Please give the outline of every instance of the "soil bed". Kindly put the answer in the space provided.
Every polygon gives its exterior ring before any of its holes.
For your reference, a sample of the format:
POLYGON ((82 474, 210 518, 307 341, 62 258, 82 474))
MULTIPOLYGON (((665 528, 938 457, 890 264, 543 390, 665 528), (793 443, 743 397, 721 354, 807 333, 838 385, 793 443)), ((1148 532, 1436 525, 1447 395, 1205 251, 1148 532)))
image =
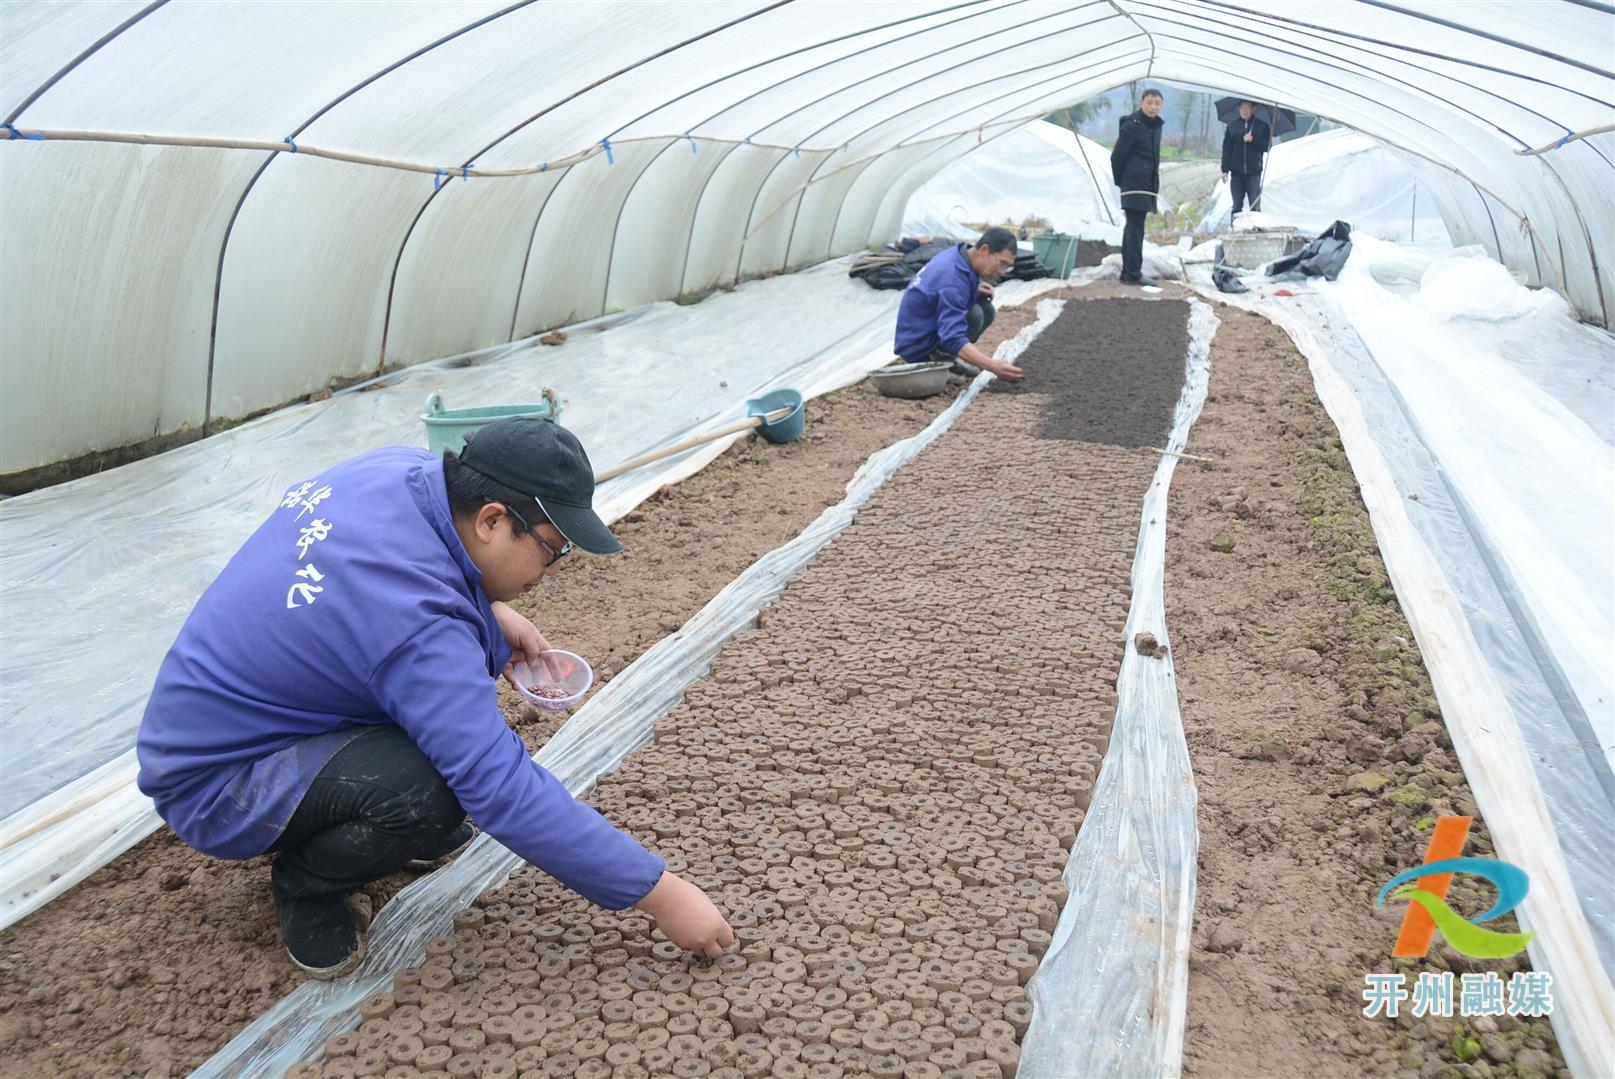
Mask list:
MULTIPOLYGON (((732 640, 645 746, 598 786, 590 801, 670 859, 670 866, 711 891, 736 925, 740 947, 710 967, 694 964, 636 913, 601 912, 529 868, 458 916, 454 935, 429 946, 424 966, 403 972, 357 1030, 330 1040, 324 1060, 299 1067, 300 1076, 360 1074, 386 1060, 450 1074, 884 1076, 1012 1076, 1030 1011, 1025 992, 1066 896, 1060 880, 1108 735, 1139 509, 1156 457, 1111 445, 1036 437, 1044 419, 1108 407, 1058 373, 1072 355, 1037 343, 1022 357, 1033 392, 981 397, 946 435, 881 488, 843 534, 763 614, 757 628, 732 640)), ((1131 325, 1173 345, 1181 373, 1183 303, 1134 303, 1131 325)), ((1071 303, 1062 319, 1082 324, 1088 303, 1071 303)))
POLYGON ((1062 405, 1045 409, 1038 430, 1039 438, 1098 442, 1127 447, 1144 447, 1163 444, 1182 385, 1184 360, 1188 344, 1186 303, 1179 300, 1162 300, 1164 309, 1143 306, 1137 299, 1099 298, 1086 301, 1070 318, 1062 317, 1045 330, 1027 351, 1028 361, 1039 367, 1036 377, 1017 383, 996 381, 989 386, 993 393, 1053 395, 1062 405), (1043 366, 1038 362, 1049 355, 1063 358, 1060 363, 1043 366), (1163 310, 1174 311, 1173 317, 1164 317, 1163 310))
MULTIPOLYGON (((182 1074, 200 1064, 244 1025, 303 980, 282 951, 268 894, 268 859, 230 863, 198 855, 164 828, 54 902, 0 935, 0 1048, 6 1076, 182 1074)), ((807 403, 807 433, 795 444, 771 447, 750 439, 689 480, 654 497, 615 526, 627 550, 611 559, 581 558, 517 604, 555 644, 588 656, 601 686, 638 654, 687 619, 746 566, 793 535, 844 494, 845 484, 871 452, 920 430, 954 395, 911 402, 882 398, 864 383, 807 403)), ((565 714, 538 711, 501 682, 500 699, 508 717, 534 750, 558 727, 565 714)), ((375 908, 412 877, 400 875, 369 888, 360 906, 375 908)), ((988 343, 1014 331, 1019 311, 1010 309, 988 343)))
MULTIPOLYGON (((1567 1075, 1547 1019, 1460 1016, 1414 1018, 1407 1000, 1398 1019, 1363 1016, 1364 974, 1403 972, 1410 994, 1419 971, 1500 972, 1505 983, 1527 960, 1467 961, 1436 939, 1425 962, 1389 958, 1404 906, 1374 909, 1375 893, 1393 874, 1422 860, 1435 816, 1477 813, 1414 641, 1396 601, 1336 430, 1319 404, 1305 363, 1283 332, 1257 316, 1219 305, 1208 398, 1187 448, 1214 463, 1180 465, 1174 478, 1169 511, 1166 593, 1185 726, 1199 793, 1201 846, 1184 1070, 1193 1075, 1403 1075, 1424 1077, 1567 1075)), ((1455 910, 1473 916, 1491 904, 1490 888, 1460 876, 1448 897, 1455 910)), ((1491 840, 1477 819, 1464 854, 1492 856, 1491 840)), ((1517 933, 1512 914, 1488 927, 1517 933)))

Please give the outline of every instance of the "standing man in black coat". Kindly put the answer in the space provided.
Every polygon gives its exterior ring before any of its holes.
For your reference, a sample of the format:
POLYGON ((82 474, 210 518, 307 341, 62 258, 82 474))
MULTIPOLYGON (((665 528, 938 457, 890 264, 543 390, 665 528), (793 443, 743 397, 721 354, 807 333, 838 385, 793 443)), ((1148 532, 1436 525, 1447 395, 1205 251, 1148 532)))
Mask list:
POLYGON ((1149 88, 1142 96, 1139 109, 1120 121, 1117 141, 1111 155, 1113 178, 1121 193, 1120 201, 1126 220, 1123 236, 1121 282, 1139 285, 1153 285, 1154 281, 1142 275, 1142 249, 1147 215, 1156 208, 1156 197, 1159 190, 1159 170, 1161 131, 1165 121, 1159 117, 1163 102, 1161 91, 1149 88))
POLYGON ((1221 158, 1222 180, 1231 181, 1232 213, 1239 213, 1247 200, 1251 211, 1259 208, 1264 156, 1269 150, 1271 141, 1269 123, 1254 117, 1254 103, 1245 99, 1238 104, 1238 118, 1226 125, 1221 158))

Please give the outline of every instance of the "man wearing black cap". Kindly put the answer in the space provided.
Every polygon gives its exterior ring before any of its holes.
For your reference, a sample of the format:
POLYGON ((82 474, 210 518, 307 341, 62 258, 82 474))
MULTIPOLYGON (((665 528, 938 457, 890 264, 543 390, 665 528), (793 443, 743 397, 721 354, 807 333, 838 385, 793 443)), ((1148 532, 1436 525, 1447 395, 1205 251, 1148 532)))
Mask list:
POLYGON ((669 940, 712 956, 734 941, 732 931, 702 890, 665 871, 663 861, 573 797, 529 755, 496 706, 495 678, 549 646, 534 625, 505 604, 549 575, 574 546, 601 555, 621 547, 593 510, 594 473, 578 439, 550 419, 503 420, 477 432, 458 456, 402 447, 375 450, 294 485, 202 596, 163 663, 136 744, 140 786, 180 838, 204 853, 237 860, 272 852, 271 891, 291 960, 316 977, 337 977, 362 959, 364 942, 345 904, 349 893, 406 865, 442 858, 472 837, 467 815, 493 837, 588 899, 614 910, 635 906, 650 913, 669 940))

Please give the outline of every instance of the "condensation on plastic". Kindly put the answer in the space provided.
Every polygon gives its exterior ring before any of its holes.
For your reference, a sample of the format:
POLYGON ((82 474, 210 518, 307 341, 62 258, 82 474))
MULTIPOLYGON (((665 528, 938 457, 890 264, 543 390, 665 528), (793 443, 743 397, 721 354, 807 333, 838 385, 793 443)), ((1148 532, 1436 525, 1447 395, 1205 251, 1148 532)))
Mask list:
MULTIPOLYGON (((1028 987, 1034 1014, 1023 1042, 1019 1076, 1054 1079, 1075 1075, 1176 1075, 1180 1067, 1187 995, 1187 960, 1195 898, 1198 843, 1195 786, 1178 704, 1171 649, 1161 658, 1140 657, 1132 643, 1135 634, 1147 631, 1169 647, 1164 591, 1167 498, 1177 458, 1163 454, 1144 501, 1131 575, 1131 604, 1125 630, 1126 647, 1117 683, 1117 708, 1108 748, 1063 879, 1070 893, 1049 948, 1028 987)), ((1182 452, 1207 394, 1210 344, 1219 322, 1206 304, 1193 300, 1183 386, 1165 449, 1182 452)))
MULTIPOLYGON (((419 417, 427 394, 439 391, 450 406, 537 400, 545 386, 561 394, 563 423, 580 435, 599 469, 740 417, 743 400, 786 385, 814 397, 850 383, 890 359, 891 314, 900 294, 873 290, 846 277, 844 261, 748 286, 692 306, 661 303, 581 328, 559 349, 525 343, 479 358, 473 367, 455 359, 405 369, 372 388, 280 412, 166 454, 0 503, 0 569, 7 615, 34 627, 9 641, 0 683, 4 696, 0 733, 7 748, 6 781, 0 797, 0 926, 11 923, 59 894, 150 832, 159 823, 148 801, 135 790, 134 737, 157 667, 192 605, 281 491, 299 479, 372 447, 425 442, 419 417), (83 535, 67 554, 37 537, 83 535)), ((614 521, 656 490, 701 468, 740 437, 734 435, 612 480, 597 491, 596 508, 614 521)), ((1059 282, 1006 282, 997 293, 1000 304, 1015 305, 1059 282)))
MULTIPOLYGON (((1575 324, 1565 309, 1534 308, 1507 321, 1444 320, 1373 282, 1372 266, 1396 254, 1370 241, 1354 253, 1340 284, 1286 284, 1293 297, 1274 298, 1271 286, 1220 300, 1267 317, 1290 334, 1311 365, 1322 402, 1335 420, 1360 485, 1401 607, 1415 633, 1464 771, 1501 856, 1527 869, 1533 886, 1521 908, 1521 925, 1540 934, 1529 949, 1534 967, 1554 975, 1556 1035, 1575 1075, 1615 1075, 1615 834, 1607 827, 1615 802, 1608 756, 1615 716, 1608 699, 1583 699, 1567 672, 1584 648, 1611 654, 1607 625, 1575 623, 1577 603, 1588 598, 1606 621, 1614 604, 1602 580, 1615 562, 1615 510, 1598 478, 1610 469, 1610 446, 1575 416, 1569 379, 1549 378, 1552 394, 1530 382, 1551 367, 1604 372, 1601 383, 1587 382, 1582 393, 1608 399, 1612 344, 1608 335, 1575 324), (1513 572, 1519 558, 1557 563, 1578 548, 1570 594, 1532 595, 1532 581, 1513 572), (1478 393, 1491 399, 1466 439, 1441 430, 1449 407, 1478 393), (1514 511, 1545 531, 1534 539, 1492 527, 1507 492, 1521 498, 1514 511), (1561 653, 1544 634, 1584 633, 1561 653), (1573 460, 1556 456, 1567 438, 1576 442, 1573 460), (1546 505, 1535 501, 1539 483, 1553 491, 1546 505)), ((1409 836, 1408 857, 1418 857, 1418 839, 1409 836)), ((1198 269, 1196 287, 1215 295, 1198 269)))
MULTIPOLYGON (((1451 242, 1437 203, 1400 155, 1364 133, 1340 128, 1276 144, 1268 157, 1261 198, 1263 212, 1314 235, 1336 220, 1350 221, 1355 236, 1371 235, 1385 240, 1446 247, 1451 242)), ((1211 204, 1196 231, 1206 233, 1229 226, 1232 207, 1230 184, 1218 181, 1211 204)))
MULTIPOLYGON (((848 483, 844 500, 824 511, 796 537, 757 560, 674 633, 648 649, 574 714, 534 757, 578 797, 590 790, 601 776, 615 770, 626 755, 652 739, 655 722, 680 702, 687 687, 706 674, 714 655, 731 636, 755 624, 760 611, 780 595, 790 581, 853 520, 860 508, 896 471, 944 433, 993 376, 983 373, 921 432, 872 454, 848 483)), ((306 982, 254 1021, 194 1073, 196 1077, 276 1074, 319 1052, 326 1038, 353 1026, 358 1003, 385 985, 395 971, 422 958, 427 941, 447 933, 453 916, 481 893, 504 882, 523 861, 483 833, 452 863, 409 885, 381 909, 370 929, 368 953, 356 971, 334 982, 306 982)), ((1036 320, 998 348, 995 355, 1012 361, 1063 310, 1064 300, 1043 300, 1038 303, 1036 320)))
POLYGON ((1121 222, 1117 188, 1111 180, 1109 151, 1094 141, 1055 124, 1040 120, 969 153, 927 182, 907 200, 902 230, 905 235, 968 235, 967 222, 986 223, 1019 222, 1034 215, 1044 218, 1053 228, 1073 235, 1087 222, 1121 222))

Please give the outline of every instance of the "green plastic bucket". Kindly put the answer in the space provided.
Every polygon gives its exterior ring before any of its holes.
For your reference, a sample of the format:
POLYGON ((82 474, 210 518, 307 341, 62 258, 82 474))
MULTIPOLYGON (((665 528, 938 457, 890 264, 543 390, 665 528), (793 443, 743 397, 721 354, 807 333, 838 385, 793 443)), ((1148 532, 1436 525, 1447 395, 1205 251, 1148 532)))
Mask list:
POLYGON ((1077 237, 1057 232, 1050 232, 1035 236, 1032 241, 1034 252, 1039 261, 1050 268, 1060 278, 1068 277, 1076 262, 1077 254, 1077 237))
POLYGON ((512 417, 531 416, 557 418, 560 406, 551 395, 539 403, 445 409, 440 393, 433 393, 426 401, 426 409, 421 418, 426 427, 429 452, 440 456, 444 451, 459 452, 470 434, 495 421, 512 417))

